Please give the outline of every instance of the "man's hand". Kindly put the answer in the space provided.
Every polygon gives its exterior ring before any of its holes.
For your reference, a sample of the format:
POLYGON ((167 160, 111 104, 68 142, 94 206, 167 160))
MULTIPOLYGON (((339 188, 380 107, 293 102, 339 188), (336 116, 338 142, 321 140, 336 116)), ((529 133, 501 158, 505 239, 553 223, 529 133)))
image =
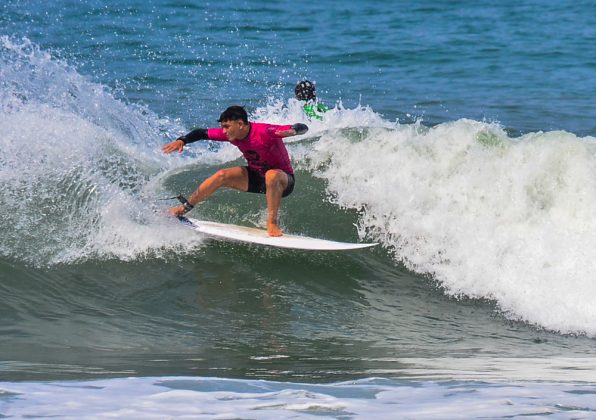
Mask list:
POLYGON ((167 154, 168 154, 172 152, 177 151, 180 153, 183 151, 185 143, 182 140, 178 139, 174 140, 174 141, 167 144, 162 147, 162 151, 167 154))

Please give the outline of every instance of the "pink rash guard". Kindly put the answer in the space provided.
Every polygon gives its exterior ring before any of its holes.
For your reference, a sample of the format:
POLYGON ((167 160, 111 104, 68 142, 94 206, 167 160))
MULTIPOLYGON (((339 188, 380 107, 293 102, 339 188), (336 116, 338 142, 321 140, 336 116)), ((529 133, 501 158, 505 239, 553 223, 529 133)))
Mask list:
MULTIPOLYGON (((280 169, 289 174, 293 174, 293 170, 287 150, 281 137, 275 135, 275 131, 283 131, 291 129, 292 125, 275 125, 263 123, 255 123, 251 122, 248 136, 241 140, 230 141, 230 143, 239 148, 247 162, 249 168, 256 171, 264 177, 267 170, 272 169, 280 169)), ((228 140, 222 128, 210 128, 208 131, 208 139, 218 141, 228 141, 228 140)))

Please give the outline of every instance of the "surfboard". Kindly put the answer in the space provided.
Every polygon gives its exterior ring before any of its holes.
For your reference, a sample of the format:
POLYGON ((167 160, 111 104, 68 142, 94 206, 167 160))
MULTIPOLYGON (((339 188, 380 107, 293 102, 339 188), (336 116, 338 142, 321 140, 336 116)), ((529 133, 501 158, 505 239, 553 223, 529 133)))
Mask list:
POLYGON ((191 218, 179 217, 180 222, 190 227, 195 231, 216 239, 241 242, 281 248, 300 250, 325 251, 341 251, 354 250, 372 247, 378 245, 377 243, 358 243, 340 242, 297 235, 285 234, 280 237, 270 237, 264 229, 208 221, 204 221, 191 218))

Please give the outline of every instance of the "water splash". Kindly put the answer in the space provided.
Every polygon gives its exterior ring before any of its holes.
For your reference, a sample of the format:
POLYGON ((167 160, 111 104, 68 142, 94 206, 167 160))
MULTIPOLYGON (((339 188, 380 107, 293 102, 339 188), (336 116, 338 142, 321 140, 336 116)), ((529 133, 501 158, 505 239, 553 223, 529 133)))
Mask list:
POLYGON ((159 188, 158 181, 166 170, 180 164, 179 160, 164 160, 159 150, 163 137, 176 128, 174 123, 159 118, 146 109, 118 101, 105 86, 88 80, 66 63, 41 50, 27 39, 16 40, 8 37, 0 37, 0 129, 3 133, 0 143, 0 179, 3 185, 0 195, 0 205, 6 214, 1 223, 0 253, 36 264, 55 264, 96 256, 123 258, 133 258, 177 240, 163 226, 162 218, 137 204, 148 196, 154 197, 159 188), (163 228, 160 235, 147 228, 142 240, 130 240, 141 232, 149 220, 163 228), (124 228, 127 223, 134 223, 128 231, 124 228))

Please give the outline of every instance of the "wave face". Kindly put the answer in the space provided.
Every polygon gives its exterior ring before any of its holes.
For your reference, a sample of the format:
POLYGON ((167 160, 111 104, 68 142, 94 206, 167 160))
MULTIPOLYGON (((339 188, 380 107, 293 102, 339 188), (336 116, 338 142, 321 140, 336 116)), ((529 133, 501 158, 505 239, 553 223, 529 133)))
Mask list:
MULTIPOLYGON (((532 133, 512 139, 499 125, 469 120, 459 120, 430 127, 387 121, 366 106, 346 110, 340 104, 321 121, 309 122, 311 129, 307 139, 288 142, 297 168, 305 173, 307 184, 320 177, 332 205, 358 211, 359 234, 381 242, 391 256, 414 272, 431 276, 452 296, 493 300, 511 318, 561 332, 596 334, 596 309, 591 303, 596 291, 591 275, 596 269, 596 223, 591 216, 596 212, 596 139, 562 131, 532 133)), ((239 155, 231 146, 217 149, 194 146, 189 156, 165 158, 158 149, 165 139, 184 128, 147 110, 118 100, 105 86, 87 80, 66 63, 41 50, 31 42, 2 37, 2 66, 0 175, 4 187, 0 193, 0 205, 5 216, 1 222, 1 255, 37 265, 66 263, 90 259, 113 258, 127 260, 170 253, 187 253, 203 245, 199 238, 189 238, 161 216, 156 197, 172 196, 171 178, 196 164, 196 156, 207 166, 235 160, 239 155)), ((287 104, 277 100, 253 113, 254 120, 276 122, 304 120, 299 105, 291 99, 287 104)), ((187 190, 197 185, 193 177, 182 181, 187 190)), ((249 222, 258 224, 263 216, 256 214, 249 222)), ((232 215, 228 222, 247 222, 232 215)), ((318 217, 307 213, 302 220, 318 217)))
MULTIPOLYGON (((449 295, 495 301, 506 316, 560 332, 596 335, 596 309, 592 303, 596 288, 592 280, 596 267, 596 222, 592 216, 596 211, 596 143, 594 137, 580 137, 564 131, 536 132, 512 139, 499 125, 463 119, 428 127, 420 122, 405 124, 387 120, 367 107, 344 108, 340 103, 326 115, 324 122, 313 121, 307 139, 293 139, 288 143, 304 189, 313 189, 337 209, 356 209, 359 234, 381 242, 395 265, 402 263, 412 272, 432 277, 449 295)), ((194 145, 186 156, 164 156, 159 149, 165 140, 187 130, 177 122, 154 114, 149 109, 118 100, 109 89, 82 76, 74 68, 25 39, 0 38, 1 109, 0 206, 5 216, 0 223, 0 256, 35 266, 50 266, 111 259, 126 261, 191 253, 205 245, 200 238, 181 234, 184 230, 159 214, 166 207, 156 199, 192 189, 213 167, 239 159, 235 148, 194 145)), ((270 105, 256 109, 252 119, 276 123, 305 121, 296 101, 271 100, 270 105)), ((259 224, 264 217, 258 210, 246 216, 232 211, 243 200, 234 196, 229 204, 218 204, 216 216, 224 221, 259 224)), ((301 206, 300 212, 287 210, 294 218, 288 225, 300 233, 301 225, 321 216, 312 208, 301 206)), ((342 228, 325 232, 330 237, 344 235, 342 228)))

